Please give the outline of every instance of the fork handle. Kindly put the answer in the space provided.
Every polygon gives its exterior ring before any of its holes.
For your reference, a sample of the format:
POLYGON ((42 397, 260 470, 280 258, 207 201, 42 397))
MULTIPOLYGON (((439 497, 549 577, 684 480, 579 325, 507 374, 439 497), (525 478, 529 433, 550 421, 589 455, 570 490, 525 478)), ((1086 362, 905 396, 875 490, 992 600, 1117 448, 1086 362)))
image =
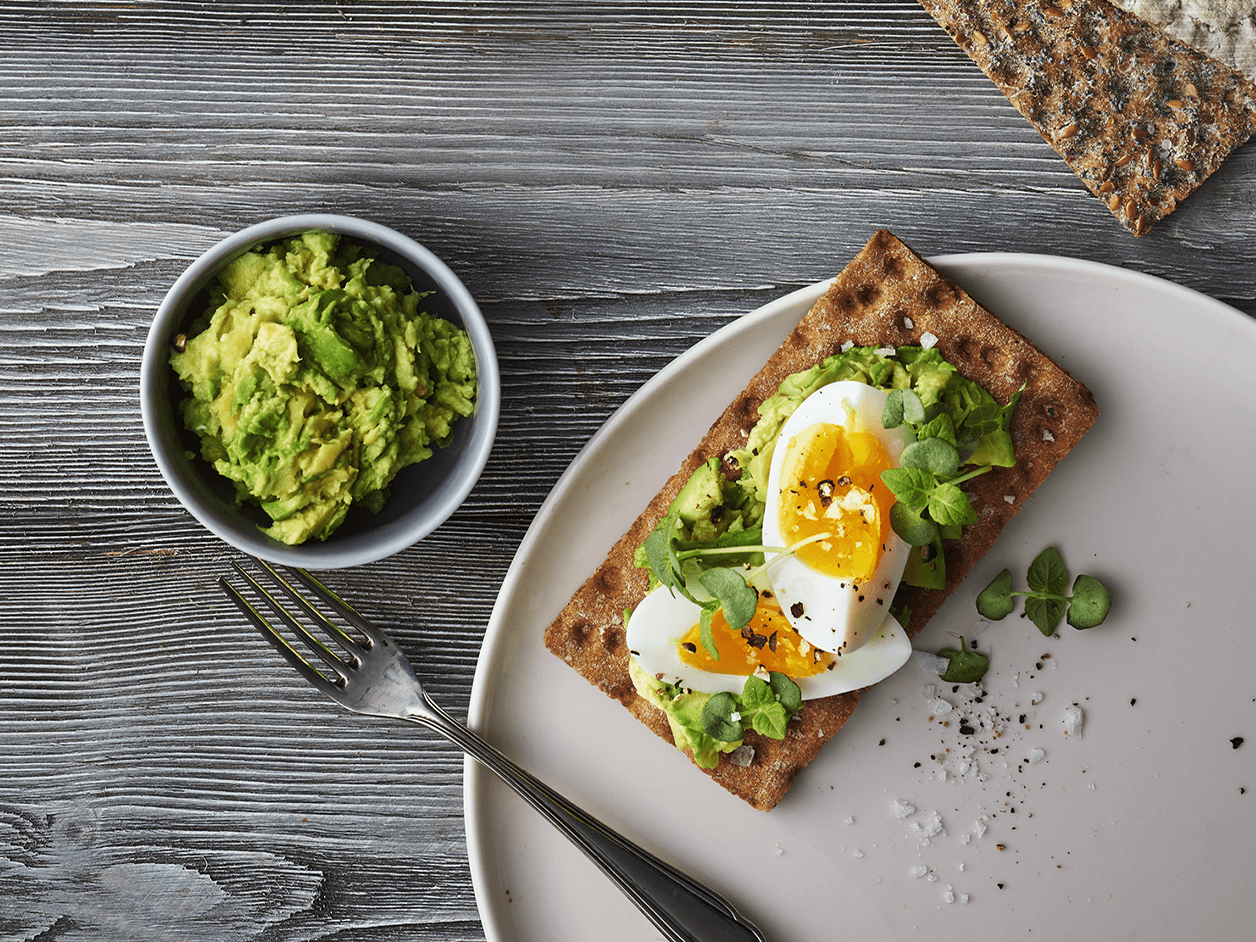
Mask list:
POLYGON ((412 713, 409 720, 440 733, 499 776, 510 787, 581 849, 630 899, 671 942, 767 942, 760 931, 737 912, 727 900, 603 824, 520 767, 464 725, 455 720, 425 694, 421 695, 430 713, 412 713))

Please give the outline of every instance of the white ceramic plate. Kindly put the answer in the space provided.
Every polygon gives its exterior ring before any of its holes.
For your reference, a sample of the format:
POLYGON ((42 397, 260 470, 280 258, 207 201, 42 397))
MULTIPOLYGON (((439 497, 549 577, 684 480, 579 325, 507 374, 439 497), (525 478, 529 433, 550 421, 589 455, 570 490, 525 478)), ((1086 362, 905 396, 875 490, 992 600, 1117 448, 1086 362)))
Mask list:
MULTIPOLYGON (((910 664, 867 694, 853 717, 771 813, 758 812, 713 784, 683 757, 545 650, 541 634, 562 605, 715 418, 824 289, 822 284, 795 292, 730 324, 675 361, 628 401, 582 451, 537 515, 505 580, 487 635, 473 689, 470 722, 506 752, 611 825, 726 895, 774 940, 1249 938, 1256 916, 1252 858, 1256 844, 1256 577, 1256 504, 1251 495, 1255 404, 1256 323, 1221 303, 1152 277, 1088 262, 998 253, 939 258, 935 264, 1092 388, 1103 411, 1095 427, 1012 522, 984 562, 915 641, 916 648, 935 651, 974 636, 993 661, 982 703, 910 664), (1029 561, 1047 544, 1059 547, 1071 571, 1095 574, 1114 591, 1114 611, 1105 625, 1085 633, 1065 626, 1049 640, 1018 614, 991 625, 975 615, 974 596, 1005 565, 1021 588, 1029 561), (1081 738, 1064 735, 1064 710, 1075 703, 1085 711, 1081 738), (1002 719, 998 739, 976 722, 989 707, 1002 719), (955 709, 935 719, 929 685, 955 709), (974 746, 975 764, 964 768, 964 745, 974 746), (928 837, 935 813, 944 830, 928 837), (916 810, 900 818, 896 801, 916 810)), ((656 940, 660 936, 586 859, 490 775, 468 764, 465 806, 472 873, 485 931, 492 942, 656 940)))

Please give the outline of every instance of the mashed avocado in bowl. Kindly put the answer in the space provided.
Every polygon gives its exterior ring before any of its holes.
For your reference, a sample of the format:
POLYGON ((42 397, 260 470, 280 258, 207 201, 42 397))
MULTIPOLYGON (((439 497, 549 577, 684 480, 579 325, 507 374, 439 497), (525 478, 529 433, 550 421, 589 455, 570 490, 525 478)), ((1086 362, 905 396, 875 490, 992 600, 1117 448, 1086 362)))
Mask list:
POLYGON ((487 460, 497 421, 499 394, 495 355, 481 313, 457 278, 426 249, 387 228, 348 217, 318 215, 272 220, 226 239, 191 267, 169 293, 151 329, 140 380, 146 432, 159 468, 186 507, 213 532, 244 551, 275 562, 325 568, 353 565, 390 555, 428 534, 462 502, 487 460))
POLYGON ((187 427, 201 438, 201 456, 235 484, 238 500, 257 502, 273 522, 264 531, 283 544, 299 544, 310 538, 325 539, 343 522, 351 503, 378 513, 387 499, 389 486, 399 469, 426 459, 451 439, 453 421, 473 413, 476 388, 475 358, 467 331, 423 311, 422 298, 401 268, 381 262, 357 245, 329 231, 313 230, 238 256, 223 268, 210 290, 210 312, 192 325, 192 335, 169 358, 188 394, 179 407, 187 427))

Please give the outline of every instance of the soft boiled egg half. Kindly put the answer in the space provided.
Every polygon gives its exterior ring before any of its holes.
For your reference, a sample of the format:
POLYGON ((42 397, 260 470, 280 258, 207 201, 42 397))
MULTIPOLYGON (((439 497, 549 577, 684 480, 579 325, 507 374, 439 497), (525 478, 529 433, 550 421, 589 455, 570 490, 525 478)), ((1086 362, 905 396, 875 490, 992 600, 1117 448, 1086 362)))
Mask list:
POLYGON ((882 470, 899 466, 900 455, 912 439, 907 427, 885 430, 881 420, 888 393, 858 382, 841 381, 825 386, 806 398, 786 421, 778 437, 770 464, 762 542, 768 547, 790 547, 810 539, 792 553, 767 554, 769 578, 785 616, 802 637, 816 647, 844 655, 859 649, 880 629, 902 577, 910 547, 890 527, 890 513, 895 499, 879 478, 882 470))
POLYGON ((779 670, 798 682, 805 700, 867 687, 889 676, 906 662, 911 652, 909 639, 889 609, 906 564, 909 547, 891 529, 889 518, 894 499, 880 480, 880 471, 895 466, 912 437, 906 429, 885 430, 880 421, 888 393, 860 383, 839 380, 808 396, 785 423, 773 448, 763 525, 763 545, 783 549, 808 541, 789 552, 765 552, 770 590, 761 592, 753 621, 740 631, 733 631, 717 610, 711 630, 719 658, 712 658, 699 641, 699 608, 663 586, 650 593, 632 613, 627 628, 627 646, 644 671, 670 684, 707 693, 741 692, 748 674, 779 670))

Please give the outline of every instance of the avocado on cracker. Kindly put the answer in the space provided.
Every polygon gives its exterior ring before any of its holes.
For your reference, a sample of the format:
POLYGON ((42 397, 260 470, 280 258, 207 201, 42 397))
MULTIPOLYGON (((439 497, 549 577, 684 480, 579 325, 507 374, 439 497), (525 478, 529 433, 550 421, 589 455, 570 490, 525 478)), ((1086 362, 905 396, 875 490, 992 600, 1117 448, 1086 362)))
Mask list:
MULTIPOLYGON (((1015 465, 995 468, 963 485, 977 518, 957 539, 944 539, 945 581, 935 588, 903 583, 891 604, 908 636, 916 635, 983 556, 1023 504, 1094 423, 1099 412, 1091 392, 1018 332, 1008 327, 889 232, 881 231, 858 253, 727 409, 557 616, 544 635, 547 648, 670 744, 676 738, 668 715, 634 686, 624 618, 639 606, 650 588, 649 571, 634 564, 638 550, 700 467, 726 468, 725 457, 744 447, 749 433, 788 377, 808 370, 849 347, 936 347, 961 376, 985 389, 1001 406, 1021 395, 1008 425, 1015 465)), ((757 809, 770 810, 784 797, 798 774, 845 723, 860 700, 859 690, 806 700, 788 722, 781 740, 750 730, 735 753, 702 757, 712 760, 699 770, 757 809)))
POLYGON ((211 285, 209 309, 169 360, 188 394, 180 405, 185 425, 201 439, 201 456, 235 484, 238 501, 258 504, 273 521, 263 532, 288 545, 329 537, 342 522, 352 504, 377 513, 387 499, 389 484, 400 469, 430 457, 433 448, 449 443, 456 419, 472 414, 477 381, 474 355, 468 334, 450 322, 422 312, 422 298, 401 268, 375 260, 360 247, 327 231, 310 231, 234 258, 211 285))

